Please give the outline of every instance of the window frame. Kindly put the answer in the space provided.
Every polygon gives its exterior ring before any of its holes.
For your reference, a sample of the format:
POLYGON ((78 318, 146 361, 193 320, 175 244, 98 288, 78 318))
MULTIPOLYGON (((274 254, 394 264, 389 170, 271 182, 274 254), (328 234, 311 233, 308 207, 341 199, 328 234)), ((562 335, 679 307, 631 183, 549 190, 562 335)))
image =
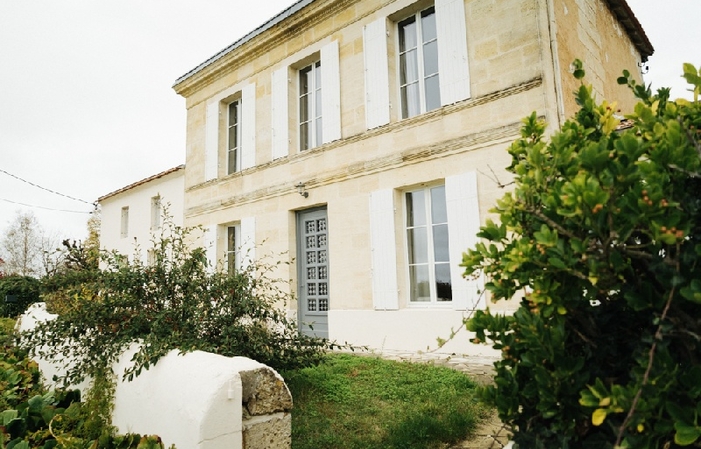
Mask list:
POLYGON ((226 174, 229 175, 241 171, 242 167, 242 157, 243 111, 242 98, 237 98, 227 103, 226 108, 226 174), (231 140, 232 127, 235 131, 235 140, 233 148, 231 140), (232 106, 236 114, 236 120, 232 125, 232 106), (233 161, 232 159, 233 152, 233 161))
POLYGON ((129 206, 124 206, 121 208, 120 229, 120 238, 127 238, 129 234, 129 206))
POLYGON ((153 231, 160 229, 161 227, 162 204, 160 195, 156 195, 151 198, 151 224, 150 229, 153 231))
POLYGON ((240 246, 241 234, 240 224, 230 224, 225 226, 225 255, 227 274, 232 275, 239 271, 241 268, 240 246))
POLYGON ((319 58, 297 70, 297 99, 298 113, 297 128, 299 135, 298 141, 300 151, 306 151, 323 145, 323 113, 322 72, 321 59, 319 58), (307 91, 303 90, 303 78, 307 72, 312 74, 307 78, 311 81, 311 86, 307 86, 307 91), (302 112, 304 103, 306 103, 307 116, 305 120, 302 112), (303 130, 305 125, 307 125, 307 133, 303 130))
POLYGON ((422 7, 409 15, 404 16, 394 24, 396 33, 395 43, 396 47, 396 73, 397 91, 399 103, 399 119, 408 119, 442 107, 441 100, 440 70, 438 59, 439 45, 437 27, 437 15, 435 5, 431 4, 422 7), (403 60, 402 58, 412 50, 416 51, 415 65, 416 81, 402 83, 402 77, 406 78, 403 60), (415 24, 415 46, 410 49, 403 49, 403 24, 411 24, 415 24), (427 75, 425 71, 426 58, 425 53, 425 46, 435 42, 435 71, 427 75), (408 96, 402 88, 416 83, 418 87, 418 104, 413 105, 416 111, 410 110, 408 96), (433 16, 434 36, 424 42, 424 23, 422 19, 429 16, 433 16), (430 106, 425 82, 430 79, 434 79, 436 91, 436 98, 431 97, 430 106))
POLYGON ((447 200, 444 183, 432 183, 432 184, 406 189, 401 192, 404 213, 402 227, 406 267, 407 307, 441 307, 452 308, 455 301, 451 277, 450 250, 450 240, 447 207, 447 200), (428 266, 429 300, 414 299, 414 292, 419 290, 412 285, 412 269, 416 266, 428 266), (412 262, 410 235, 410 229, 426 228, 425 253, 426 262, 412 262), (407 195, 423 191, 424 224, 410 224, 410 208, 407 195), (447 267, 447 279, 450 284, 450 298, 442 300, 438 299, 438 290, 436 276, 436 265, 441 265, 447 267), (431 195, 432 189, 443 188, 443 207, 445 215, 445 221, 433 222, 433 199, 431 195), (435 230, 438 226, 445 227, 446 237, 444 250, 446 260, 436 260, 435 230))

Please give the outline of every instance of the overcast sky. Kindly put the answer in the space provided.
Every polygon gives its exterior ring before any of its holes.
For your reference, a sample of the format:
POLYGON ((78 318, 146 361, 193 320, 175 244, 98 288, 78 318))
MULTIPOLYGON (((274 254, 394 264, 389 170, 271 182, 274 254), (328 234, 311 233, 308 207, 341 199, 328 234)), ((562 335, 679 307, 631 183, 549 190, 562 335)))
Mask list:
MULTIPOLYGON (((131 183, 185 162, 185 101, 171 89, 176 79, 294 2, 290 0, 55 0, 0 0, 0 238, 18 210, 32 210, 43 228, 62 237, 84 238, 90 204, 99 197, 131 183), (13 176, 83 201, 78 201, 47 192, 17 179, 13 176)), ((688 96, 680 76, 682 61, 701 66, 701 0, 627 0, 655 48, 645 80, 654 87, 672 86, 673 97, 688 96)))

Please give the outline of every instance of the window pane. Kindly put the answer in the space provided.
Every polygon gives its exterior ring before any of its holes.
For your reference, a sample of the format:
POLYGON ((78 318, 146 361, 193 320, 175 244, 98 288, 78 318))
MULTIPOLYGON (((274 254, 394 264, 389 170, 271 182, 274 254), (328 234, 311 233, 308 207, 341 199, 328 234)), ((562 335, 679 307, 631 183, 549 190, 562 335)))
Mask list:
POLYGON ((231 174, 237 171, 237 164, 236 160, 237 156, 237 152, 235 148, 232 150, 228 151, 228 174, 231 174))
POLYGON ((442 224, 440 225, 436 225, 432 227, 433 234, 434 256, 435 262, 449 262, 449 237, 447 224, 442 224))
POLYGON ((238 126, 230 126, 228 132, 228 149, 232 149, 237 147, 237 141, 238 143, 237 136, 238 126))
POLYGON ((323 141, 322 138, 322 118, 320 117, 316 119, 315 128, 315 132, 316 136, 315 137, 316 141, 314 142, 314 146, 316 146, 321 145, 323 141))
POLYGON ((423 50, 423 56, 424 78, 434 74, 438 73, 438 59, 437 42, 438 41, 434 40, 424 45, 423 50))
POLYGON ((300 95, 303 95, 309 92, 310 82, 310 73, 311 67, 308 67, 300 70, 300 95))
POLYGON ((426 302, 430 301, 430 296, 429 273, 427 265, 422 265, 418 266, 410 266, 410 300, 413 302, 426 302))
POLYGON ((422 263, 428 263, 428 248, 427 227, 411 228, 407 230, 407 238, 409 258, 409 264, 422 263))
POLYGON ((425 194, 423 190, 412 192, 406 192, 407 216, 407 226, 411 227, 416 226, 421 226, 426 224, 425 194))
POLYGON ((400 61, 401 66, 400 67, 401 72, 400 76, 401 84, 406 84, 414 82, 418 80, 418 73, 417 50, 414 49, 402 55, 400 61))
POLYGON ((431 40, 436 39, 437 35, 436 31, 435 12, 435 8, 430 8, 421 12, 422 40, 423 42, 427 42, 431 40))
POLYGON ((300 149, 305 150, 309 148, 309 122, 300 124, 300 149))
POLYGON ((435 269, 437 301, 452 301, 452 288, 450 274, 450 265, 446 263, 442 264, 436 264, 435 269))
POLYGON ((309 120, 309 97, 310 96, 307 95, 300 97, 300 106, 299 104, 300 112, 300 122, 305 122, 309 120))
POLYGON ((414 83, 401 88, 402 98, 402 118, 408 118, 420 114, 420 110, 419 83, 414 83))
POLYGON ((229 104, 229 126, 232 126, 238 123, 238 101, 229 104))
POLYGON ((322 114, 322 100, 321 89, 320 89, 315 92, 314 100, 315 104, 315 117, 320 117, 322 114))
POLYGON ((447 223, 447 213, 445 195, 445 187, 443 186, 433 187, 430 191, 431 197, 431 219, 433 224, 447 223))
POLYGON ((441 107, 440 106, 440 97, 439 76, 435 75, 425 80, 426 109, 428 111, 441 107))
POLYGON ((412 17, 408 19, 399 23, 399 30, 400 52, 415 48, 417 45, 416 28, 416 24, 415 19, 416 18, 412 17))
POLYGON ((314 84, 317 89, 321 89, 321 64, 319 60, 315 65, 314 76, 315 84, 314 84))

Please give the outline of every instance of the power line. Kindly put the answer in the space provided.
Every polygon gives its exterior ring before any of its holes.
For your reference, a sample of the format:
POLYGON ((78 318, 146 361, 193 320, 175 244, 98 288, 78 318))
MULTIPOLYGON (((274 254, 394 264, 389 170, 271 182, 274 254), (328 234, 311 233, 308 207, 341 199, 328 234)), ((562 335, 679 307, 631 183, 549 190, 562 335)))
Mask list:
POLYGON ((65 212, 70 213, 90 214, 93 212, 78 211, 72 210, 58 209, 29 204, 18 202, 2 198, 0 198, 0 200, 10 203, 24 206, 29 207, 36 208, 53 211, 65 212))
MULTIPOLYGON (((76 201, 82 202, 90 205, 95 206, 95 203, 91 202, 78 198, 58 192, 54 190, 46 188, 32 182, 10 173, 0 168, 0 172, 3 173, 20 181, 26 183, 35 187, 66 198, 76 201)), ((29 206, 32 207, 41 207, 39 206, 29 206)), ((11 202, 13 201, 5 200, 11 202)))

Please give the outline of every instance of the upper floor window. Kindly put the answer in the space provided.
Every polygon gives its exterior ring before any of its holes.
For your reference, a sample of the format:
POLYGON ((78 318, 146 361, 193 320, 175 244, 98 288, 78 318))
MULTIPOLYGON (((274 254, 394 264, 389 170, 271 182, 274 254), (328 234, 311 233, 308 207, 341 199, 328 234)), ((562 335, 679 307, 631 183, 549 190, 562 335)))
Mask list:
POLYGON ((236 100, 229 104, 228 109, 228 132, 227 155, 227 175, 235 172, 241 170, 241 118, 241 100, 236 100))
POLYGON ((158 195, 151 198, 151 229, 156 230, 160 228, 161 224, 161 199, 159 195, 158 195))
POLYGON ((130 207, 126 206, 121 208, 121 219, 120 234, 122 238, 124 238, 128 237, 129 212, 129 208, 130 207))
POLYGON ((448 223, 445 190, 444 185, 409 192, 405 193, 406 207, 406 228, 410 291, 410 301, 431 303, 452 301, 452 291, 450 265, 448 223))
POLYGON ((399 47, 399 69, 402 118, 407 118, 441 107, 439 79, 438 52, 438 45, 435 8, 431 7, 417 13, 398 23, 399 47))
POLYGON ((319 146, 323 143, 322 110, 322 88, 321 61, 317 61, 299 71, 299 124, 300 150, 305 150, 319 146))

